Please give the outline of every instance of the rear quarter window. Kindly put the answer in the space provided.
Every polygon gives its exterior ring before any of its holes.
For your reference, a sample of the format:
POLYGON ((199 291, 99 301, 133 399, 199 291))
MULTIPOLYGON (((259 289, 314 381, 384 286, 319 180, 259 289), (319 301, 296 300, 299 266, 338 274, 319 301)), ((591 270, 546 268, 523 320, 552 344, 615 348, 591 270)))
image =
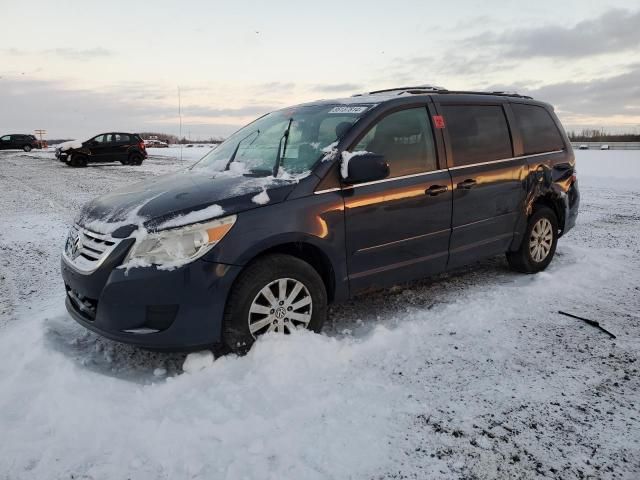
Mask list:
POLYGON ((459 166, 511 158, 513 153, 510 133, 503 108, 499 105, 443 105, 442 110, 451 146, 454 166, 459 166))
POLYGON ((564 143, 560 132, 548 111, 544 108, 539 106, 522 104, 513 104, 511 105, 522 139, 523 147, 525 155, 561 150, 564 148, 564 143))

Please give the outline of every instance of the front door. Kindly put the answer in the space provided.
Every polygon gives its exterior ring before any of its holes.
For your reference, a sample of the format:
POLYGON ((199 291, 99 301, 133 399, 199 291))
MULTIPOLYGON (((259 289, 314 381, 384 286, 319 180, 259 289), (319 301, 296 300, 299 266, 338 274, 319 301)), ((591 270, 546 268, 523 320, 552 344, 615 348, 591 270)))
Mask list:
POLYGON ((88 142, 88 147, 91 153, 91 160, 96 162, 103 161, 107 152, 108 145, 107 140, 108 134, 102 134, 95 137, 88 142))
POLYGON ((453 186, 453 209, 449 267, 454 268, 488 256, 504 253, 508 248, 513 238, 516 221, 525 196, 525 182, 527 167, 526 159, 514 158, 511 137, 503 105, 473 105, 449 104, 439 106, 444 118, 446 127, 444 131, 447 142, 448 157, 453 186))
POLYGON ((11 139, 12 140, 10 135, 7 135, 0 137, 0 149, 9 149, 13 148, 11 139))
POLYGON ((357 185, 343 185, 345 209, 347 259, 351 293, 374 287, 383 287, 425 276, 446 269, 451 217, 451 184, 449 171, 439 167, 432 129, 425 105, 397 111, 386 116, 373 125, 350 150, 371 152, 383 155, 390 168, 390 178, 357 185))

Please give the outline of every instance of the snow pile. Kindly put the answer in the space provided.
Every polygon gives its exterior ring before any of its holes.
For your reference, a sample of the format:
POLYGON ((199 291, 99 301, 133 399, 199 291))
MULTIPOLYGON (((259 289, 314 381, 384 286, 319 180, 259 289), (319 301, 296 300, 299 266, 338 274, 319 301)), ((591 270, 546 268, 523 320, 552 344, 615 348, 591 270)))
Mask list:
POLYGON ((202 209, 194 211, 184 215, 177 216, 165 222, 158 226, 158 229, 166 229, 184 226, 211 220, 224 214, 224 210, 219 205, 215 204, 202 209))
POLYGON ((70 149, 77 149, 82 147, 82 142, 75 140, 71 140, 73 141, 69 141, 58 144, 57 147, 58 148, 62 151, 66 151, 70 149))
POLYGON ((353 152, 343 151, 341 155, 342 159, 341 158, 340 172, 343 179, 347 179, 349 176, 349 167, 348 169, 349 161, 354 157, 364 155, 370 153, 366 151, 357 151, 353 152))
POLYGON ((260 193, 252 197, 252 202, 261 205, 267 204, 270 200, 269 196, 266 189, 263 189, 260 193))
POLYGON ((214 357, 211 351, 205 350, 205 351, 190 353, 186 358, 183 364, 182 370, 186 373, 194 373, 204 369, 213 365, 214 357))

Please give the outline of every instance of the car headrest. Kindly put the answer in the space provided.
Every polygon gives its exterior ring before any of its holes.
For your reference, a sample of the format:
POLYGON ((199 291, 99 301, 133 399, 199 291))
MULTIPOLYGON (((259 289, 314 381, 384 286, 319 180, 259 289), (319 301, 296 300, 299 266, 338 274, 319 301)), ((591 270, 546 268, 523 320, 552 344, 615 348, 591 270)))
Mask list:
POLYGON ((348 122, 345 121, 340 123, 335 127, 335 130, 336 138, 341 139, 351 127, 352 123, 348 122))

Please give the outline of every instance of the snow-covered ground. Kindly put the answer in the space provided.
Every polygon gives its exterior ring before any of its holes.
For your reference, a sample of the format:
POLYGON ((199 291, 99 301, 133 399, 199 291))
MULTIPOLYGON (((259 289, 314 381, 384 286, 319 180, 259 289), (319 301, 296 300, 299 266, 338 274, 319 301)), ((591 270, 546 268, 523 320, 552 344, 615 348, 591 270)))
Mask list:
POLYGON ((150 149, 151 157, 140 167, 101 164, 73 170, 54 160, 52 152, 0 152, 0 479, 85 478, 179 479, 516 478, 640 478, 640 151, 576 151, 582 200, 578 226, 559 242, 556 257, 547 271, 530 277, 510 272, 501 257, 437 278, 368 295, 332 308, 322 336, 304 332, 285 338, 265 337, 245 356, 213 360, 208 355, 192 356, 182 372, 185 355, 153 353, 110 342, 84 330, 65 314, 58 258, 70 223, 81 204, 118 186, 184 167, 209 149, 191 148, 179 162, 173 149, 150 149), (613 340, 587 324, 556 314, 559 309, 598 320, 618 336, 613 340))

